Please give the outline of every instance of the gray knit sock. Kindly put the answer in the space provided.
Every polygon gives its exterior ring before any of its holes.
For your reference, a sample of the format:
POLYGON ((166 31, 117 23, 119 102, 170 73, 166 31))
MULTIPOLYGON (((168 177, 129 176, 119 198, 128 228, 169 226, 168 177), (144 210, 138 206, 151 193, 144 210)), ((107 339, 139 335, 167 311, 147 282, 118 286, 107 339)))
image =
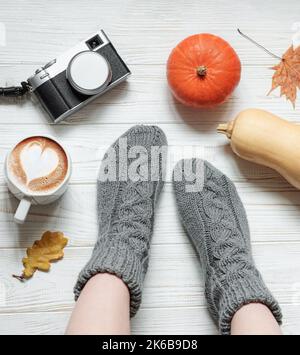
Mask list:
POLYGON ((245 210, 232 181, 210 164, 197 159, 179 162, 174 170, 173 181, 179 211, 183 224, 199 255, 205 275, 205 293, 209 309, 220 330, 221 334, 229 335, 231 330, 231 321, 233 316, 243 305, 251 303, 261 303, 267 305, 278 322, 281 323, 282 315, 278 304, 266 287, 259 272, 256 268, 252 257, 248 224, 245 210), (198 178, 200 187, 202 176, 203 188, 201 192, 187 192, 187 188, 195 177, 192 173, 198 166, 198 178), (192 165, 192 170, 187 171, 188 164, 192 165), (177 181, 179 176, 183 176, 182 181, 177 181))
POLYGON ((163 176, 165 168, 165 162, 161 154, 155 166, 156 174, 151 168, 150 159, 152 147, 166 147, 167 143, 166 138, 161 129, 155 126, 134 126, 117 140, 106 154, 101 165, 98 181, 98 196, 99 236, 91 257, 89 261, 80 274, 74 290, 76 300, 79 296, 80 292, 90 278, 98 273, 106 272, 117 275, 127 285, 130 292, 130 313, 133 317, 140 306, 143 282, 148 266, 149 250, 153 225, 155 204, 163 186, 163 176), (116 152, 116 181, 103 181, 103 174, 108 173, 107 161, 114 162, 114 157, 109 161, 108 156, 113 156, 112 152, 116 152), (133 169, 133 161, 137 162, 137 157, 140 164, 138 169, 133 169), (119 151, 127 152, 128 158, 124 157, 119 151), (132 175, 137 170, 139 177, 132 175), (123 147, 127 142, 127 148, 123 147), (154 175, 150 178, 150 173, 154 175), (129 180, 126 175, 130 176, 129 180))

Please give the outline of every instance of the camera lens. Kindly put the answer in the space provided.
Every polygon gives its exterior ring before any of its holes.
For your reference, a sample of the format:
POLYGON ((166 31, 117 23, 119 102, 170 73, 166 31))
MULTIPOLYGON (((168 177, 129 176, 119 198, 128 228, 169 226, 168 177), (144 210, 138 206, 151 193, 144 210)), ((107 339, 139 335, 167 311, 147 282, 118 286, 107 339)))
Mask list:
POLYGON ((106 59, 103 56, 96 52, 90 51, 84 51, 74 56, 70 63, 67 70, 67 78, 70 83, 75 90, 83 94, 88 95, 94 95, 99 93, 108 85, 111 80, 112 75, 110 66, 106 59))

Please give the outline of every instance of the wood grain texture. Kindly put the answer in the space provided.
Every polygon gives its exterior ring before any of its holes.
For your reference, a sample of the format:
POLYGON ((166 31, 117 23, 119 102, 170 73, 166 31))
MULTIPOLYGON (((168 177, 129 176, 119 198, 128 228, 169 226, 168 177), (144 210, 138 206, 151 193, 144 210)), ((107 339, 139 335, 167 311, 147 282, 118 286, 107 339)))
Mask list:
MULTIPOLYGON (((267 95, 271 87, 271 80, 273 72, 269 68, 271 64, 264 66, 254 65, 250 66, 245 63, 242 70, 242 78, 239 86, 227 103, 212 110, 197 110, 183 106, 174 100, 167 87, 165 65, 130 65, 132 75, 128 80, 94 101, 87 107, 75 114, 61 125, 87 125, 120 124, 153 123, 157 124, 174 123, 184 125, 188 124, 198 126, 200 130, 214 130, 218 123, 233 119, 238 112, 248 107, 256 107, 270 110, 295 122, 300 121, 297 111, 291 110, 291 104, 279 98, 278 90, 268 96, 267 95)), ((45 125, 51 124, 34 98, 30 100, 12 100, 1 103, 1 122, 8 125, 17 124, 41 124, 45 125)), ((4 65, 0 64, 0 84, 12 85, 34 73, 37 65, 28 64, 18 65, 4 65)))
POLYGON ((1 4, 1 17, 7 28, 7 45, 2 52, 2 63, 36 63, 41 64, 50 60, 95 30, 100 26, 106 29, 129 64, 164 64, 171 49, 183 38, 193 33, 206 32, 212 32, 225 38, 234 46, 238 48, 242 61, 251 64, 269 65, 273 61, 265 53, 254 47, 238 36, 236 31, 237 27, 252 35, 275 52, 281 53, 289 45, 291 23, 296 21, 300 6, 296 0, 289 0, 290 6, 286 6, 285 2, 268 0, 264 1, 257 0, 245 1, 232 0, 229 5, 227 0, 202 1, 184 0, 177 0, 175 5, 168 0, 157 1, 121 0, 105 0, 100 2, 95 0, 87 0, 83 3, 79 0, 72 1, 72 11, 67 1, 53 0, 50 4, 45 1, 27 1, 25 6, 23 0, 15 0, 13 5, 1 4))
MULTIPOLYGON (((91 247, 74 248, 70 247, 66 249, 65 258, 52 266, 51 272, 47 273, 38 272, 31 280, 25 283, 17 282, 11 275, 20 273, 22 266, 20 261, 25 253, 25 249, 0 249, 1 281, 2 286, 7 291, 3 295, 0 307, 0 313, 50 311, 71 310, 73 303, 72 287, 80 270, 88 260, 92 251, 91 247)), ((152 248, 149 269, 145 282, 145 289, 142 308, 192 307, 205 307, 204 292, 204 286, 198 258, 190 243, 186 244, 153 244, 152 248)), ((295 295, 295 289, 298 278, 298 271, 300 267, 300 243, 270 243, 253 245, 253 251, 256 262, 262 273, 266 282, 281 304, 300 304, 300 295, 295 295), (290 274, 289 280, 285 279, 287 274, 290 274)))
POLYGON ((6 45, 0 48, 0 86, 13 85, 30 76, 36 68, 46 63, 100 27, 104 28, 133 73, 127 82, 104 95, 60 125, 51 124, 35 100, 0 100, 0 334, 63 334, 73 303, 72 289, 78 272, 88 259, 97 235, 96 212, 96 178, 104 151, 121 134, 135 124, 157 124, 165 131, 170 145, 167 182, 158 205, 149 270, 146 280, 142 308, 132 323, 133 334, 216 334, 217 331, 206 310, 202 274, 197 257, 179 221, 170 179, 172 168, 177 160, 183 157, 197 156, 208 160, 228 175, 235 183, 246 208, 250 225, 255 259, 269 287, 281 303, 285 319, 283 329, 286 334, 300 334, 300 194, 275 172, 270 169, 246 162, 234 156, 225 137, 215 133, 217 123, 231 120, 242 108, 257 107, 271 111, 296 123, 300 123, 299 109, 293 110, 290 105, 275 92, 267 96, 271 83, 272 71, 268 69, 277 61, 238 35, 236 30, 237 26, 274 52, 280 55, 290 44, 292 23, 299 20, 300 3, 296 0, 290 0, 288 5, 280 0, 230 0, 179 0, 175 2, 170 0, 73 0, 72 4, 66 0, 41 1, 29 0, 16 0, 10 3, 0 2, 0 21, 6 29, 6 45), (168 90, 165 75, 165 64, 171 49, 186 36, 201 32, 212 32, 228 40, 239 54, 243 65, 242 79, 238 88, 226 104, 210 111, 199 111, 187 108, 175 102, 168 90), (62 140, 70 152, 74 166, 70 187, 63 199, 52 205, 32 208, 27 223, 18 227, 12 220, 18 202, 8 193, 3 176, 3 166, 6 155, 17 140, 24 136, 47 133, 62 140), (31 281, 21 284, 10 276, 21 271, 21 260, 27 247, 47 229, 64 231, 70 239, 64 260, 54 264, 50 273, 37 273, 31 281))
MULTIPOLYGON (((33 206, 28 217, 28 222, 21 226, 17 225, 13 222, 13 215, 19 202, 9 194, 6 187, 0 188, 0 236, 0 248, 27 248, 34 240, 39 239, 42 232, 47 229, 62 230, 70 237, 69 245, 76 247, 91 247, 94 243, 97 236, 96 209, 96 185, 72 185, 61 201, 49 206, 33 206)), ((253 188, 247 183, 239 183, 237 186, 247 211, 252 234, 252 239, 254 243, 284 242, 299 241, 299 231, 300 227, 299 210, 300 206, 295 206, 296 200, 300 199, 300 194, 293 191, 284 191, 266 190, 261 187, 253 188)), ((159 202, 153 239, 153 244, 176 244, 189 243, 181 226, 178 216, 173 191, 171 185, 166 185, 159 202)))
MULTIPOLYGON (((101 126, 90 124, 82 126, 52 125, 17 125, 18 129, 17 132, 12 125, 0 125, 1 129, 0 174, 0 184, 4 185, 3 174, 3 166, 6 156, 10 150, 22 137, 26 136, 44 134, 51 135, 63 141, 65 146, 70 153, 73 163, 73 171, 71 183, 82 184, 90 184, 95 183, 100 163, 107 148, 122 134, 133 125, 120 123, 117 125, 106 124, 101 126)), ((208 160, 225 173, 236 182, 242 181, 255 180, 272 180, 276 184, 284 186, 288 189, 295 191, 283 181, 275 171, 243 160, 233 154, 228 141, 224 135, 217 134, 215 124, 188 125, 166 124, 158 124, 166 133, 169 144, 168 174, 167 177, 170 180, 172 169, 175 163, 182 158, 189 158, 195 156, 208 160)), ((272 185, 265 184, 271 188, 272 185)))
MULTIPOLYGON (((218 334, 217 330, 208 313, 205 308, 197 307, 174 308, 168 307, 169 308, 151 309, 141 309, 137 316, 132 321, 132 334, 156 335, 173 334, 191 334, 195 335, 218 334)), ((66 325, 70 316, 70 311, 61 311, 59 312, 21 313, 0 314, 0 322, 6 322, 2 334, 19 334, 60 335, 64 334, 66 325)), ((282 309, 287 319, 282 328, 285 335, 290 335, 298 334, 299 318, 299 306, 287 305, 283 305, 282 309)))

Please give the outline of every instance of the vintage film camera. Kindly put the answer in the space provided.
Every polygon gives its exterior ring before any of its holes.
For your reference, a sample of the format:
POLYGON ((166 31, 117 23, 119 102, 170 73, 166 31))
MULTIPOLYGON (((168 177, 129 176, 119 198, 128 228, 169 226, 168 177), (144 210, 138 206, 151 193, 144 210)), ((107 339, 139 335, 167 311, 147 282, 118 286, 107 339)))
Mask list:
POLYGON ((102 29, 98 32, 93 34, 83 41, 57 58, 51 61, 44 66, 36 70, 35 74, 29 78, 27 82, 23 82, 21 87, 0 88, 0 96, 22 96, 25 92, 29 91, 33 92, 50 116, 53 122, 57 123, 63 120, 70 115, 79 110, 96 98, 123 81, 131 74, 128 68, 102 29))

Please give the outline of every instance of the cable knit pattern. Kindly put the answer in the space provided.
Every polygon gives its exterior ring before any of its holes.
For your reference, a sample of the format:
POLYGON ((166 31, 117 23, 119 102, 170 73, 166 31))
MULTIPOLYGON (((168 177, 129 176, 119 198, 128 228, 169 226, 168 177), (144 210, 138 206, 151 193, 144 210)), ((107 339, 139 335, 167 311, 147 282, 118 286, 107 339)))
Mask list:
MULTIPOLYGON (((117 167, 116 181, 107 181, 98 180, 98 194, 97 198, 98 208, 99 236, 90 260, 81 272, 74 290, 76 300, 78 298, 82 289, 90 278, 98 273, 108 272, 117 275, 127 285, 130 292, 130 313, 133 317, 139 308, 141 301, 143 281, 148 267, 149 251, 153 226, 155 204, 163 186, 164 161, 159 158, 158 175, 157 181, 150 181, 150 165, 151 147, 155 146, 160 147, 168 145, 163 131, 155 126, 135 126, 119 138, 112 147, 116 153, 117 167), (145 160, 141 163, 140 170, 145 163, 148 167, 148 173, 145 181, 145 177, 136 180, 126 179, 121 179, 119 173, 121 168, 119 151, 121 138, 127 138, 127 154, 132 147, 143 147, 145 160)), ((126 162, 126 168, 128 175, 130 165, 135 159, 129 157, 126 162)), ((103 162, 100 169, 100 173, 107 168, 103 162)), ((108 157, 108 151, 104 158, 108 157)))
POLYGON ((120 185, 120 191, 118 203, 114 214, 111 221, 111 238, 122 240, 127 240, 129 246, 142 258, 147 257, 150 241, 149 236, 152 231, 153 201, 152 197, 154 191, 153 186, 148 183, 150 182, 139 182, 133 183, 129 181, 120 185))
MULTIPOLYGON (((186 186, 191 183, 191 178, 184 172, 182 160, 175 168, 177 172, 176 177, 181 171, 182 181, 173 181, 179 211, 183 224, 199 255, 205 274, 205 293, 209 309, 220 330, 221 334, 230 335, 232 317, 243 305, 254 302, 262 303, 268 306, 279 323, 281 323, 281 311, 276 301, 266 287, 259 272, 256 268, 252 257, 250 239, 250 234, 246 214, 242 203, 232 182, 223 174, 207 162, 202 165, 203 169, 198 173, 203 174, 204 185, 202 191, 196 192, 186 192, 186 186)), ((197 160, 193 159, 192 164, 195 170, 197 160)))

